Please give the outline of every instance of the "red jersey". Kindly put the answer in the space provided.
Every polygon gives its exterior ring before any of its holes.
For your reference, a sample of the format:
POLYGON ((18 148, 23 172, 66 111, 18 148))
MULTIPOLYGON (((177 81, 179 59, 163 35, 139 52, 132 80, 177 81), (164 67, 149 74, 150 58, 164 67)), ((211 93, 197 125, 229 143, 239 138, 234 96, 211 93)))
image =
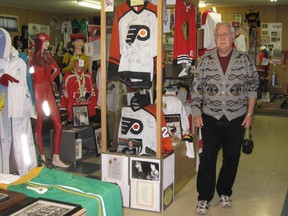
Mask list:
POLYGON ((92 78, 89 72, 85 72, 81 71, 83 72, 77 73, 71 72, 65 73, 63 80, 62 95, 60 105, 60 110, 64 110, 68 112, 69 116, 68 117, 68 121, 72 121, 73 119, 73 114, 72 107, 76 105, 87 105, 88 107, 88 113, 89 117, 94 116, 96 115, 96 111, 97 101, 95 91, 93 87, 92 78))
POLYGON ((175 11, 175 23, 174 42, 173 59, 177 60, 177 64, 188 63, 192 64, 192 61, 196 59, 197 55, 197 47, 196 40, 197 42, 196 34, 197 36, 196 19, 196 14, 194 5, 189 5, 182 0, 176 0, 175 11))

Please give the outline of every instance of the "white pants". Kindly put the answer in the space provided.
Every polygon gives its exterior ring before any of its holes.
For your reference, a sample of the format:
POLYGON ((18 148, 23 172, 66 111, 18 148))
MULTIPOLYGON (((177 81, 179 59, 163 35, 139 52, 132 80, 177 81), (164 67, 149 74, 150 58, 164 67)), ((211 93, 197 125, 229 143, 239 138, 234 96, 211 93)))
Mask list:
POLYGON ((4 109, 0 112, 0 140, 1 138, 0 145, 0 173, 4 173, 9 174, 10 172, 9 160, 10 156, 11 142, 11 123, 9 118, 8 117, 7 89, 8 88, 0 84, 0 93, 1 95, 4 91, 5 93, 5 105, 4 109))
POLYGON ((25 175, 32 169, 38 166, 36 154, 35 147, 32 130, 30 117, 25 117, 21 118, 12 118, 12 134, 13 140, 12 147, 13 153, 16 163, 19 175, 21 176, 25 175))

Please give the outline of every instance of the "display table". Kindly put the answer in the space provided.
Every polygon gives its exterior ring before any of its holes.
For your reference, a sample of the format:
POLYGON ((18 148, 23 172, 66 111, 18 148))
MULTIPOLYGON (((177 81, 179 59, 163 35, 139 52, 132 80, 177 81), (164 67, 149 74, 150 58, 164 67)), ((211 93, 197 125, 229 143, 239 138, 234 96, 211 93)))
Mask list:
MULTIPOLYGON (((77 161, 82 159, 78 157, 77 152, 80 150, 75 147, 75 141, 78 137, 82 139, 82 148, 84 147, 95 150, 95 154, 98 155, 96 144, 95 135, 95 130, 101 128, 101 124, 99 123, 94 123, 87 127, 72 127, 65 129, 62 130, 62 134, 60 148, 60 159, 65 162, 71 162, 73 163, 77 161)), ((50 152, 53 152, 53 137, 54 129, 50 129, 50 147, 52 151, 50 152)))
MULTIPOLYGON (((87 212, 87 216, 103 215, 116 216, 122 216, 122 203, 120 190, 118 185, 105 182, 81 176, 74 175, 68 172, 55 169, 49 169, 45 167, 38 167, 33 169, 26 175, 16 181, 9 184, 0 184, 0 188, 24 194, 28 197, 36 199, 46 199, 53 200, 57 203, 62 202, 69 203, 82 206, 87 212)), ((52 206, 51 204, 47 204, 44 206, 52 206)))

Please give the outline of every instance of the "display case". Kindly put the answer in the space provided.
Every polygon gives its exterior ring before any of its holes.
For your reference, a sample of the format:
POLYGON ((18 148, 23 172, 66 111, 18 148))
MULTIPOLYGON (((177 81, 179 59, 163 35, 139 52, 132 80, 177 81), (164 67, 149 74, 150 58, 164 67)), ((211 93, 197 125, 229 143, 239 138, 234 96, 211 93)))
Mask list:
MULTIPOLYGON (((107 83, 109 83, 107 61, 107 43, 109 43, 109 38, 110 27, 106 26, 106 19, 111 15, 102 8, 101 13, 101 77, 100 75, 101 119, 102 134, 101 175, 102 181, 113 182, 118 184, 121 188, 123 207, 160 212, 164 211, 173 202, 175 194, 175 190, 180 191, 183 185, 187 184, 188 180, 192 178, 195 173, 196 162, 196 158, 188 158, 186 155, 186 146, 184 143, 178 144, 171 154, 163 154, 162 147, 162 100, 157 100, 155 117, 156 119, 155 140, 156 144, 155 151, 155 155, 146 156, 140 155, 129 155, 118 152, 114 149, 106 147, 111 144, 107 142, 107 116, 110 112, 107 108, 107 83), (139 162, 143 163, 152 167, 157 166, 160 177, 156 180, 150 179, 150 175, 147 173, 142 177, 137 178, 135 168, 139 162)), ((163 8, 163 1, 158 1, 157 6, 157 15, 158 19, 157 24, 157 60, 156 69, 157 73, 155 81, 152 85, 154 91, 152 95, 156 98, 162 98, 163 80, 162 66, 163 48, 163 22, 162 18, 163 8)), ((198 1, 192 1, 189 3, 198 5, 198 1)), ((105 1, 102 0, 102 7, 105 8, 105 1)), ((119 110, 126 105, 120 104, 119 110)), ((119 125, 119 122, 113 122, 113 125, 119 125)))

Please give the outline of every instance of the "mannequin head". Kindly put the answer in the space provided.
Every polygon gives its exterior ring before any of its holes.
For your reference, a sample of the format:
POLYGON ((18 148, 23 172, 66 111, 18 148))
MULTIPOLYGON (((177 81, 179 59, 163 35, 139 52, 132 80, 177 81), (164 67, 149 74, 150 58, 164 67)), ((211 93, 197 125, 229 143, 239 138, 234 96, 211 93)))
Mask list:
POLYGON ((86 36, 84 34, 78 33, 76 34, 71 34, 70 36, 71 42, 74 48, 74 53, 77 54, 82 54, 83 48, 86 41, 86 36))
POLYGON ((47 50, 49 46, 49 41, 51 38, 46 34, 44 33, 40 33, 35 35, 35 53, 42 52, 43 50, 47 50))

